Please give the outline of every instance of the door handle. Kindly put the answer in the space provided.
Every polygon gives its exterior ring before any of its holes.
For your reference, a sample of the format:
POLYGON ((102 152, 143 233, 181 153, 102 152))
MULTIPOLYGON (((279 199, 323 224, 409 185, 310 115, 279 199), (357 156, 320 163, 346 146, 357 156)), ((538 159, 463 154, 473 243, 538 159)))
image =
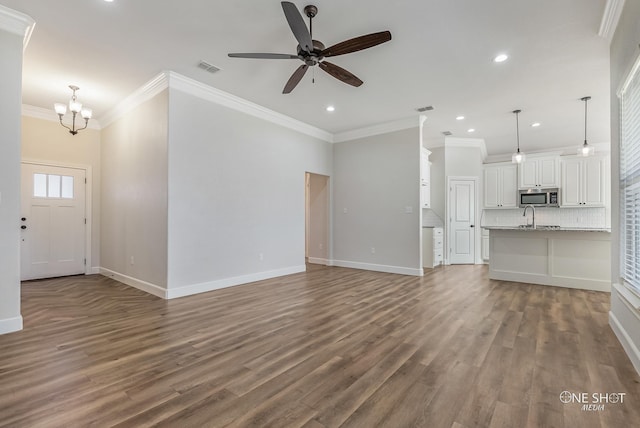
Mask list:
POLYGON ((474 228, 474 225, 470 225, 471 228, 474 228))
POLYGON ((23 230, 27 229, 27 226, 26 225, 22 225, 21 228, 23 230))
POLYGON ((21 220, 21 221, 25 222, 23 221, 26 221, 26 217, 22 217, 21 220))

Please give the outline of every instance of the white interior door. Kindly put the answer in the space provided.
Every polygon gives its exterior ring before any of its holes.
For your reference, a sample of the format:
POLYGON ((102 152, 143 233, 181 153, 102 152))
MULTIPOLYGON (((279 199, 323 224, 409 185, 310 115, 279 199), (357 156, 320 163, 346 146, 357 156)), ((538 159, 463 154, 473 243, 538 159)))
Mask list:
POLYGON ((450 264, 471 264, 475 263, 475 180, 451 180, 449 199, 450 203, 449 210, 450 223, 449 244, 450 249, 449 258, 450 264))
POLYGON ((79 274, 85 273, 85 185, 86 171, 82 169, 55 167, 51 166, 22 163, 22 217, 20 222, 22 230, 21 243, 21 279, 25 280, 79 274))

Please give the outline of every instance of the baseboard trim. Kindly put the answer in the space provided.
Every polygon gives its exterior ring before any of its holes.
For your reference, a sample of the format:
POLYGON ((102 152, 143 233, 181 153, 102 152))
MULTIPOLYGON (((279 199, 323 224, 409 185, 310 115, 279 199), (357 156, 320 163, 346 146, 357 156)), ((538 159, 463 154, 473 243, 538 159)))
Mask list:
POLYGON ((14 332, 19 331, 23 329, 23 319, 21 315, 17 317, 0 320, 0 335, 14 332))
POLYGON ((636 371, 640 374, 640 351, 635 344, 613 312, 609 311, 609 323, 614 333, 622 345, 625 351, 636 371))
POLYGON ((161 298, 167 299, 168 291, 164 288, 154 284, 129 276, 101 267, 100 266, 99 271, 101 275, 112 278, 125 284, 161 298))
POLYGON ((287 275, 304 272, 306 271, 306 265, 298 265, 285 268, 244 275, 190 285, 174 288, 167 289, 167 298, 171 299, 189 296, 224 288, 240 285, 263 280, 270 279, 287 275))
POLYGON ((332 266, 344 267, 349 268, 381 272, 415 276, 423 276, 424 272, 423 269, 418 269, 403 267, 357 262, 338 260, 332 260, 330 264, 332 266))
POLYGON ((308 263, 315 264, 325 265, 329 265, 329 260, 324 258, 319 258, 309 257, 308 259, 308 263))

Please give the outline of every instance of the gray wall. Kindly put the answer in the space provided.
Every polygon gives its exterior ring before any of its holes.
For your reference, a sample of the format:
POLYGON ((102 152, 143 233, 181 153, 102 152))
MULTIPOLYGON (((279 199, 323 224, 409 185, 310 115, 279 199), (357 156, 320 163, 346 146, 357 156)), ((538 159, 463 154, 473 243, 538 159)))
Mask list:
POLYGON ((23 48, 23 40, 21 36, 0 30, 0 94, 0 133, 1 137, 0 148, 0 334, 21 329, 22 325, 20 313, 20 173, 21 109, 21 83, 23 48))
MULTIPOLYGON (((612 252, 612 261, 611 268, 613 284, 620 284, 620 259, 619 255, 620 241, 619 208, 619 146, 620 142, 619 127, 619 101, 616 93, 639 54, 638 45, 640 41, 640 26, 637 19, 640 15, 640 0, 626 0, 623 11, 611 45, 610 58, 611 97, 610 101, 611 109, 611 215, 612 234, 611 238, 612 252)), ((629 339, 626 343, 618 333, 618 335, 635 365, 636 369, 640 371, 640 355, 634 355, 632 348, 640 349, 640 315, 637 310, 629 308, 624 299, 615 288, 612 289, 611 304, 612 325, 616 331, 614 319, 619 323, 619 328, 623 330, 629 339)))
POLYGON ((368 264, 421 270, 420 249, 420 190, 419 186, 420 152, 419 129, 415 128, 337 144, 334 148, 333 216, 334 220, 333 235, 334 261, 338 264, 345 262, 363 267, 368 264), (405 207, 412 207, 413 213, 405 214, 405 207), (370 251, 375 247, 375 255, 370 251))
POLYGON ((102 174, 101 209, 101 267, 125 276, 163 288, 167 286, 167 163, 168 91, 166 90, 142 104, 102 130, 101 151, 102 174))
POLYGON ((169 259, 168 281, 170 289, 193 286, 193 292, 217 287, 217 282, 237 277, 237 283, 264 272, 285 272, 289 269, 305 269, 305 172, 332 175, 332 145, 326 142, 174 89, 170 89, 169 118, 169 259))

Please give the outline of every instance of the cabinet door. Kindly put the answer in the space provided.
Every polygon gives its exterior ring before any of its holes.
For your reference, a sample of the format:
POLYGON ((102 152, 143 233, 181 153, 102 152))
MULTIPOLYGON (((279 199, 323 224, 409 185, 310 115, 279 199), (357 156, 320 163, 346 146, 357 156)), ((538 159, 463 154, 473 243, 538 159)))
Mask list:
POLYGON ((489 241, 489 236, 483 236, 482 239, 482 246, 481 250, 482 254, 482 259, 485 260, 489 260, 489 256, 490 252, 489 244, 490 240, 489 241))
POLYGON ((499 198, 500 188, 499 189, 500 181, 500 169, 497 167, 492 167, 484 169, 484 206, 487 208, 494 208, 499 207, 501 202, 499 198))
POLYGON ((582 160, 583 168, 583 183, 584 187, 583 192, 583 206, 604 206, 605 184, 605 159, 589 157, 582 160))
POLYGON ((530 161, 525 161, 519 165, 519 184, 520 188, 531 188, 538 187, 538 160, 532 160, 530 161))
POLYGON ((558 160, 555 158, 550 158, 546 159, 538 159, 538 184, 542 187, 558 187, 558 160))
POLYGON ((561 180, 562 184, 561 189, 561 206, 581 206, 582 199, 581 190, 581 180, 582 160, 578 159, 566 159, 561 162, 561 180))
POLYGON ((517 207, 517 168, 516 164, 511 166, 506 166, 501 168, 501 181, 500 192, 501 206, 507 208, 512 208, 517 207))

